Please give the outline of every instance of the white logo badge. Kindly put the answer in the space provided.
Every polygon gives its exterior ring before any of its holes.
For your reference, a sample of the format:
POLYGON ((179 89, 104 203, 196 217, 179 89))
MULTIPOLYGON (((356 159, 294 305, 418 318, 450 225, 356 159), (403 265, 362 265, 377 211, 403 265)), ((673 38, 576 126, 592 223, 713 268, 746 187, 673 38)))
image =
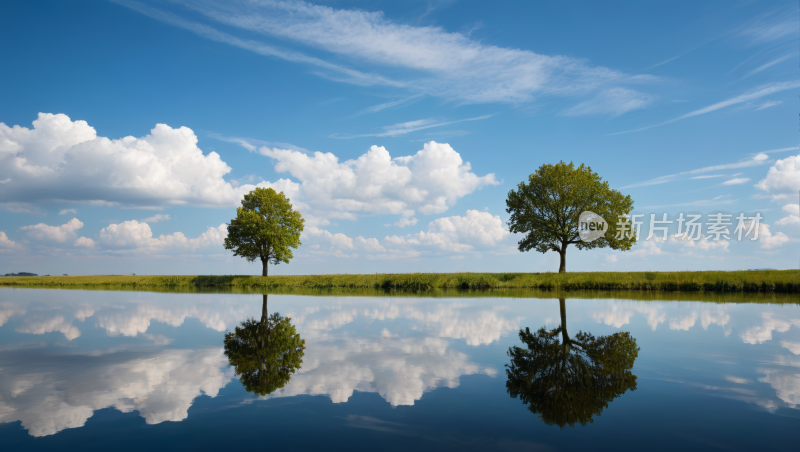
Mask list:
POLYGON ((608 230, 608 223, 599 215, 590 211, 585 211, 580 214, 579 221, 579 235, 581 240, 585 242, 590 242, 603 237, 608 230))

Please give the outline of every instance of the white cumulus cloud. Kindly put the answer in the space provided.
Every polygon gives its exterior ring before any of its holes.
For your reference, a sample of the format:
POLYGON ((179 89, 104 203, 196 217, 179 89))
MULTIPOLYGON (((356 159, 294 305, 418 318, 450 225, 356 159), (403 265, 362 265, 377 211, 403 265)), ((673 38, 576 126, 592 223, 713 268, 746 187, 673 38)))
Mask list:
POLYGON ((330 242, 331 246, 339 248, 354 249, 353 239, 341 233, 332 233, 326 230, 320 229, 312 226, 307 228, 303 232, 303 234, 316 238, 320 238, 330 242))
POLYGON ((385 247, 380 244, 376 238, 365 238, 360 236, 355 239, 356 243, 359 247, 364 249, 369 252, 380 252, 385 251, 385 247))
POLYGON ((90 249, 95 247, 95 243, 93 239, 85 237, 80 237, 74 242, 74 246, 79 247, 88 248, 90 249))
POLYGON ((16 250, 20 250, 24 249, 24 246, 14 241, 9 239, 7 235, 4 231, 0 231, 0 251, 16 250))
POLYGON ((767 250, 780 247, 791 239, 788 236, 782 232, 773 233, 768 225, 764 223, 758 223, 758 227, 753 229, 752 231, 749 231, 752 226, 753 221, 744 221, 746 233, 743 236, 743 240, 748 239, 756 239, 759 243, 761 248, 767 250))
POLYGON ((790 199, 797 196, 800 186, 800 155, 777 160, 774 165, 770 168, 765 178, 760 181, 755 185, 758 189, 766 191, 774 200, 785 199, 790 199))
POLYGON ((412 226, 417 224, 418 219, 413 216, 415 212, 412 210, 408 210, 403 212, 403 216, 396 222, 392 224, 385 224, 386 227, 394 226, 402 229, 407 226, 412 226))
MULTIPOLYGON (((34 203, 49 200, 66 200, 98 205, 118 205, 132 207, 160 207, 174 205, 217 206, 236 206, 244 194, 257 187, 271 187, 286 194, 314 227, 329 224, 329 219, 356 219, 358 215, 395 214, 403 216, 395 225, 403 227, 415 224, 414 213, 432 214, 445 212, 461 198, 485 186, 499 184, 493 173, 478 176, 450 145, 433 142, 428 143, 414 155, 392 158, 386 148, 374 146, 359 158, 342 162, 332 153, 317 152, 312 155, 296 150, 260 148, 258 152, 275 160, 275 170, 289 174, 298 181, 280 179, 274 182, 262 181, 255 185, 232 183, 223 178, 232 170, 214 151, 206 154, 197 146, 198 140, 191 128, 174 128, 158 123, 147 136, 113 139, 97 136, 96 131, 83 120, 73 121, 64 114, 41 113, 30 128, 0 124, 0 179, 11 178, 0 193, 0 207, 14 211, 32 211, 34 203)), ((142 221, 148 223, 169 220, 169 215, 159 214, 142 221)), ((37 236, 53 236, 54 232, 41 230, 37 236)), ((64 209, 60 213, 65 214, 75 209, 64 209)))
POLYGON ((728 251, 730 241, 722 239, 716 240, 709 240, 707 235, 699 234, 699 240, 692 237, 687 233, 683 233, 681 234, 674 234, 670 236, 666 243, 679 246, 693 248, 697 248, 703 251, 713 250, 718 249, 724 251, 728 251))
POLYGON ((275 171, 286 172, 301 182, 294 187, 297 199, 307 208, 308 213, 325 218, 355 219, 358 214, 401 214, 405 217, 411 217, 414 210, 429 214, 445 212, 461 198, 487 185, 498 185, 494 174, 479 176, 471 172, 471 164, 463 161, 459 153, 447 144, 432 142, 427 143, 415 155, 392 158, 384 147, 372 146, 368 152, 355 159, 342 162, 332 153, 315 152, 312 156, 299 151, 261 147, 258 152, 275 160, 275 171))
POLYGON ((25 226, 19 229, 27 232, 28 236, 36 240, 62 243, 76 238, 75 231, 83 227, 84 224, 75 217, 68 222, 59 226, 51 226, 41 223, 34 225, 25 226))
POLYGON ((493 247, 506 238, 510 233, 504 226, 499 216, 494 216, 489 213, 475 210, 468 210, 465 217, 457 216, 439 218, 429 223, 428 230, 404 236, 387 236, 384 241, 394 245, 404 245, 429 247, 452 252, 460 252, 472 250, 478 248, 489 248, 493 247))
POLYGON ((708 251, 718 251, 729 252, 730 241, 722 239, 718 240, 710 240, 705 234, 699 234, 698 238, 693 237, 684 232, 680 234, 674 234, 670 235, 665 239, 660 235, 656 235, 634 246, 630 252, 621 252, 614 254, 606 254, 606 261, 612 263, 617 262, 618 258, 628 259, 631 258, 646 258, 650 256, 668 255, 672 254, 672 250, 680 251, 685 255, 689 255, 694 257, 707 258, 718 260, 724 259, 717 255, 707 254, 708 251))
POLYGON ((800 206, 797 204, 786 204, 781 210, 789 215, 776 221, 774 225, 783 226, 792 225, 796 224, 800 224, 800 206))
POLYGON ((138 138, 130 136, 118 139, 97 136, 95 129, 83 120, 73 121, 64 114, 39 113, 32 129, 0 123, 0 180, 8 177, 12 179, 0 194, 0 201, 19 202, 33 202, 52 199, 136 206, 152 206, 189 204, 207 206, 232 206, 237 204, 243 194, 252 189, 252 185, 235 188, 222 178, 232 169, 214 152, 206 154, 197 146, 197 138, 191 129, 184 127, 174 129, 164 124, 157 124, 146 137, 138 138))
POLYGON ((208 227, 206 231, 195 238, 188 238, 181 232, 177 232, 167 235, 162 235, 154 238, 150 227, 147 223, 131 220, 116 224, 111 224, 100 231, 100 241, 109 248, 126 249, 135 249, 143 251, 156 251, 168 248, 196 249, 212 246, 221 246, 227 236, 227 227, 224 223, 217 227, 208 227))

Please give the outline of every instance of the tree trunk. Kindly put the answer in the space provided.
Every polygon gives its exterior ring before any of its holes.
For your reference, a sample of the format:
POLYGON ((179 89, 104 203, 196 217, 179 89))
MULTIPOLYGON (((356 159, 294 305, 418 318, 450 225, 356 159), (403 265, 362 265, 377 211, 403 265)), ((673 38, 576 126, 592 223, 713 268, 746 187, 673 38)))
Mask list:
POLYGON ((262 257, 262 276, 264 277, 268 276, 268 259, 263 259, 262 257))
POLYGON ((268 313, 267 307, 268 303, 268 296, 267 294, 263 294, 262 305, 262 312, 261 321, 262 325, 267 323, 268 313))
POLYGON ((560 262, 559 273, 563 273, 566 272, 566 253, 568 244, 564 243, 559 253, 560 253, 560 262))
POLYGON ((564 298, 559 298, 560 305, 560 309, 562 333, 562 344, 563 342, 565 352, 568 353, 570 348, 570 341, 567 330, 566 313, 566 307, 564 298))

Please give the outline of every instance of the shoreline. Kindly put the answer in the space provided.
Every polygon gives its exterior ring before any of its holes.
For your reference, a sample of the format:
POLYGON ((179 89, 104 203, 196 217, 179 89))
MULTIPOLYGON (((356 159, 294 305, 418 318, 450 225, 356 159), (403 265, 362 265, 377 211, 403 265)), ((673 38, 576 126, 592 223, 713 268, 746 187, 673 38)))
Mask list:
POLYGON ((371 289, 417 291, 444 289, 468 290, 503 289, 578 290, 632 291, 784 293, 800 293, 800 270, 746 270, 741 271, 629 272, 513 273, 415 273, 393 274, 346 274, 273 276, 229 275, 164 275, 96 276, 52 276, 0 277, 0 286, 12 287, 115 288, 195 287, 200 288, 224 287, 262 289, 371 289))

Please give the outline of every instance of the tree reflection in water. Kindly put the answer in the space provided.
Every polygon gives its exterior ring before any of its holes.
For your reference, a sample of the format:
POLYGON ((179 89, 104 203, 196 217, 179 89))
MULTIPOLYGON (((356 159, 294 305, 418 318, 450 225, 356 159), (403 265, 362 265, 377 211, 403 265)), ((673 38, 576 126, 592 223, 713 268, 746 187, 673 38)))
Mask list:
POLYGON ((267 295, 263 295, 261 320, 248 319, 225 336, 224 343, 225 353, 244 387, 247 391, 260 395, 267 395, 285 386, 289 381, 293 373, 300 369, 305 349, 305 340, 301 339, 290 319, 282 317, 277 313, 267 316, 267 295))
POLYGON ((635 390, 637 377, 630 372, 639 351, 635 339, 627 332, 620 332, 607 336, 595 337, 588 333, 580 332, 571 339, 567 332, 565 299, 560 298, 561 326, 549 331, 543 327, 533 334, 528 328, 520 331, 520 338, 527 348, 511 347, 508 352, 512 362, 506 365, 507 381, 506 386, 509 394, 527 404, 530 411, 538 415, 548 425, 557 425, 562 428, 566 425, 574 426, 576 422, 585 425, 593 422, 593 416, 601 414, 611 401, 630 390, 635 390))

